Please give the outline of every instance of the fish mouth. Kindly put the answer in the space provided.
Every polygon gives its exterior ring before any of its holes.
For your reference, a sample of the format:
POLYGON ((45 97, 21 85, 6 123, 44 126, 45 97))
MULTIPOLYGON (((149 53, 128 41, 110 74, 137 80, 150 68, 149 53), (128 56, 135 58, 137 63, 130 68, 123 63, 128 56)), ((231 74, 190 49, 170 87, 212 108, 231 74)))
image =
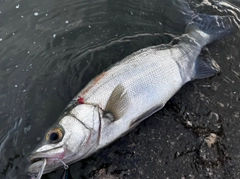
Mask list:
POLYGON ((63 147, 61 147, 63 146, 52 149, 40 152, 35 152, 31 154, 28 160, 30 163, 39 162, 37 161, 41 160, 45 158, 47 159, 56 158, 60 158, 62 159, 64 157, 65 151, 63 147))
POLYGON ((47 161, 47 164, 45 169, 44 172, 45 173, 47 173, 53 170, 53 169, 50 168, 54 168, 58 159, 62 159, 65 155, 65 151, 63 147, 59 147, 57 148, 48 150, 41 152, 37 152, 33 153, 29 156, 28 161, 31 163, 27 170, 27 172, 29 175, 38 173, 40 171, 43 164, 44 159, 48 160, 47 161))

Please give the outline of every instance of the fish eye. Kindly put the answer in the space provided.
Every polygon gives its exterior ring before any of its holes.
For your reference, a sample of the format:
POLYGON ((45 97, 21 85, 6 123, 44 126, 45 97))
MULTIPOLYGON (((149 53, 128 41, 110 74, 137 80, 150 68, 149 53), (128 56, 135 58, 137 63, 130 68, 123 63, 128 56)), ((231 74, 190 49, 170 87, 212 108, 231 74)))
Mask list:
POLYGON ((57 129, 53 129, 48 132, 46 136, 46 140, 52 143, 56 143, 61 141, 63 137, 63 131, 59 128, 55 128, 57 129))

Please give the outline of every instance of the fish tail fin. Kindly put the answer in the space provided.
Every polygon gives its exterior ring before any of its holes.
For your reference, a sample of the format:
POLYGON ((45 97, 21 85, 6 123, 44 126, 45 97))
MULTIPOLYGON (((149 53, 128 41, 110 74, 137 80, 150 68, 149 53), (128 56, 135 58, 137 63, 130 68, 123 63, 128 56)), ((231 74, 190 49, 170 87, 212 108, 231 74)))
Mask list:
POLYGON ((182 14, 187 26, 186 26, 185 30, 188 35, 202 46, 212 42, 217 39, 221 38, 229 34, 235 30, 239 29, 240 26, 237 24, 234 15, 230 16, 231 15, 224 16, 212 15, 204 14, 200 14, 192 10, 189 4, 188 0, 172 0, 171 2, 173 6, 175 6, 178 11, 182 14))
POLYGON ((221 38, 229 34, 234 31, 234 24, 233 17, 231 16, 222 16, 214 15, 200 14, 195 16, 188 24, 186 28, 186 33, 190 35, 193 38, 202 46, 212 42, 217 39, 221 38))

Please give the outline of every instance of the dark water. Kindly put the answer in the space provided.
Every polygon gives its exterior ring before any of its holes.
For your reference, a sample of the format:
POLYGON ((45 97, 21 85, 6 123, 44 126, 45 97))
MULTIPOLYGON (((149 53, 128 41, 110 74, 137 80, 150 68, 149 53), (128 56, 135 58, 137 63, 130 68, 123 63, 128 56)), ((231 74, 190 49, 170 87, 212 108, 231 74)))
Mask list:
MULTIPOLYGON (((62 111, 74 96, 95 76, 127 55, 139 49, 153 45, 170 42, 173 36, 180 36, 184 31, 184 16, 164 0, 103 0, 93 1, 23 0, 1 0, 0 5, 0 126, 0 179, 20 179, 27 178, 25 171, 28 164, 26 159, 29 154, 43 136, 45 131, 55 122, 62 111)), ((209 79, 195 81, 187 84, 169 101, 164 109, 150 117, 130 133, 113 144, 87 159, 70 166, 71 173, 74 178, 179 178, 240 178, 240 67, 239 32, 222 39, 207 46, 210 54, 221 66, 222 73, 209 79), (211 139, 216 141, 212 145, 208 146, 211 139)), ((192 0, 191 4, 192 8, 199 12, 222 15, 234 13, 239 16, 240 0, 230 1, 236 7, 217 7, 209 1, 192 0)), ((63 171, 60 170, 43 176, 50 179, 60 178, 63 171)))

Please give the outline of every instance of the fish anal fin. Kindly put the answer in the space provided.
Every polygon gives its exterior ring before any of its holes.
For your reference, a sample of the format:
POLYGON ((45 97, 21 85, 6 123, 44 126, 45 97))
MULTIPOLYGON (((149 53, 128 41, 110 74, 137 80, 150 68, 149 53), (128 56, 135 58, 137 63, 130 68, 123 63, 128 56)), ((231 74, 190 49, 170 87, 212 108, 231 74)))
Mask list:
POLYGON ((195 66, 195 67, 192 79, 198 79, 207 78, 215 75, 220 72, 220 68, 216 61, 211 58, 210 56, 204 57, 200 57, 200 56, 196 59, 195 66))
POLYGON ((118 84, 114 89, 107 103, 105 110, 105 114, 106 116, 109 112, 113 117, 112 119, 111 117, 111 121, 114 121, 119 119, 125 114, 128 107, 129 101, 127 96, 127 92, 122 84, 118 84))

